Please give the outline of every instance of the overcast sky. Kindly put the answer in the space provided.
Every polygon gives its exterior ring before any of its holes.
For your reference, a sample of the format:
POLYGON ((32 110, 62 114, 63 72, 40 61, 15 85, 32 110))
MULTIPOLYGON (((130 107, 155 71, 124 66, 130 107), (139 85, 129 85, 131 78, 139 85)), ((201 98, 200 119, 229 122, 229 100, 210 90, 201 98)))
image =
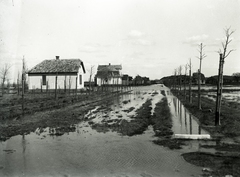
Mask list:
POLYGON ((228 48, 237 50, 232 52, 225 61, 224 70, 224 74, 229 75, 235 72, 240 72, 240 0, 70 0, 0 0, 0 64, 8 63, 12 64, 10 79, 15 80, 21 67, 21 60, 24 55, 28 68, 30 69, 45 59, 52 59, 59 55, 60 59, 79 58, 84 62, 87 72, 93 64, 96 70, 98 65, 111 63, 112 64, 122 64, 123 69, 122 72, 133 76, 138 74, 142 76, 147 76, 151 79, 156 79, 173 74, 175 68, 177 68, 181 65, 186 65, 191 57, 193 65, 193 71, 197 71, 199 64, 199 59, 195 58, 199 55, 198 46, 201 42, 205 45, 204 52, 207 56, 202 63, 202 72, 207 76, 216 75, 218 71, 219 55, 216 51, 218 51, 225 36, 224 28, 231 26, 231 30, 236 30, 232 37, 232 42, 228 48))

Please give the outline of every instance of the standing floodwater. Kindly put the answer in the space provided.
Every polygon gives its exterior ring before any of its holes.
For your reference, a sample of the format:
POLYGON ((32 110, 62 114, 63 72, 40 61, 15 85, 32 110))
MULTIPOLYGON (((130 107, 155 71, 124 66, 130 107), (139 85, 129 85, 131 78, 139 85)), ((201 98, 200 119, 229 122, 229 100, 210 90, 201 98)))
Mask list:
POLYGON ((173 130, 175 134, 200 134, 198 135, 205 134, 209 134, 205 130, 200 127, 198 122, 197 121, 197 120, 184 106, 177 98, 173 96, 169 99, 169 103, 170 107, 173 117, 173 130))
MULTIPOLYGON (((0 176, 110 176, 138 176, 142 177, 161 176, 198 176, 201 172, 201 168, 192 165, 186 162, 181 156, 181 152, 177 150, 173 150, 157 145, 151 141, 155 139, 153 130, 150 126, 143 134, 134 136, 123 136, 116 132, 99 132, 91 127, 88 119, 75 125, 77 131, 59 136, 50 136, 50 128, 43 129, 40 134, 38 130, 24 136, 21 135, 15 136, 4 142, 0 142, 0 176)), ((174 98, 166 87, 160 87, 158 84, 153 86, 139 87, 133 89, 131 93, 123 95, 119 98, 114 98, 113 104, 105 106, 104 110, 97 106, 91 113, 91 121, 100 122, 106 119, 110 121, 110 119, 123 119, 130 120, 132 115, 134 115, 136 110, 148 99, 152 99, 152 107, 165 96, 161 95, 161 90, 165 90, 169 101, 171 96, 173 100, 169 104, 171 109, 175 109, 174 104, 174 98), (131 109, 131 111, 125 111, 131 109)), ((185 126, 185 118, 188 123, 191 118, 182 116, 182 121, 176 120, 173 127, 175 132, 184 130, 190 133, 190 125, 185 126), (177 122, 181 123, 181 127, 177 126, 177 122)), ((195 125, 196 121, 192 121, 192 133, 196 133, 195 125)), ((186 114, 182 109, 181 115, 186 114)))

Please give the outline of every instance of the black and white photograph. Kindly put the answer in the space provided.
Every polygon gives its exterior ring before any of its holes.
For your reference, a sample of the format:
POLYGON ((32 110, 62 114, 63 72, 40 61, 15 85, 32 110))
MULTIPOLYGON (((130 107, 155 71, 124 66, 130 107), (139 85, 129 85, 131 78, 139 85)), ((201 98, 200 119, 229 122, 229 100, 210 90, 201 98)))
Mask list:
POLYGON ((0 177, 240 177, 240 0, 0 0, 0 177))

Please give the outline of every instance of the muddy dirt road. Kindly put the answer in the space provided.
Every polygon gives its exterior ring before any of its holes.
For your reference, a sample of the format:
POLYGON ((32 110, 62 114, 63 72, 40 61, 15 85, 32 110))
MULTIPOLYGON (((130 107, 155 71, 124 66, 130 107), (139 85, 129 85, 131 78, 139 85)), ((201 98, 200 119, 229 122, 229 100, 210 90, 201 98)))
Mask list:
POLYGON ((152 126, 148 126, 146 130, 141 134, 133 136, 124 135, 117 131, 112 130, 110 125, 116 122, 127 121, 131 121, 136 114, 136 112, 147 100, 151 99, 151 114, 154 114, 154 108, 159 101, 165 97, 161 94, 161 90, 164 90, 173 116, 173 132, 180 133, 199 133, 199 129, 203 133, 208 133, 198 127, 196 120, 189 116, 188 112, 177 103, 174 97, 167 88, 159 85, 139 87, 133 89, 132 93, 124 94, 119 97, 115 97, 110 101, 92 107, 90 111, 81 118, 78 123, 71 125, 72 131, 65 133, 59 129, 49 127, 37 128, 29 134, 14 136, 7 140, 0 142, 0 176, 110 176, 138 176, 142 177, 161 176, 167 177, 190 176, 199 176, 202 172, 202 168, 190 164, 185 161, 181 155, 184 152, 190 152, 196 150, 199 146, 198 142, 191 148, 187 148, 180 150, 171 150, 168 148, 154 144, 152 141, 156 139, 152 126), (108 127, 100 130, 92 125, 97 125, 108 127))

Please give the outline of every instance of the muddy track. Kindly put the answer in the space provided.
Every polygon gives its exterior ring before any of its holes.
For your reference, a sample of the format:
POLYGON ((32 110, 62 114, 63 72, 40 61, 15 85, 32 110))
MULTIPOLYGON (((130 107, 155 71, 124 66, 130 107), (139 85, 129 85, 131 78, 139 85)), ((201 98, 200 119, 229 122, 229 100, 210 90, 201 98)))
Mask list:
MULTIPOLYGON (((58 109, 53 109, 34 113, 34 114, 24 115, 26 116, 18 118, 11 120, 6 120, 0 124, 0 141, 4 141, 8 139, 13 136, 18 135, 28 134, 35 131, 37 129, 41 130, 47 127, 54 131, 48 132, 52 135, 61 135, 64 133, 71 132, 75 131, 75 124, 76 124, 86 119, 85 118, 84 115, 90 110, 97 106, 102 104, 106 102, 110 103, 114 95, 107 95, 102 97, 95 97, 63 107, 59 107, 58 109)), ((117 94, 114 96, 119 96, 117 94)))

